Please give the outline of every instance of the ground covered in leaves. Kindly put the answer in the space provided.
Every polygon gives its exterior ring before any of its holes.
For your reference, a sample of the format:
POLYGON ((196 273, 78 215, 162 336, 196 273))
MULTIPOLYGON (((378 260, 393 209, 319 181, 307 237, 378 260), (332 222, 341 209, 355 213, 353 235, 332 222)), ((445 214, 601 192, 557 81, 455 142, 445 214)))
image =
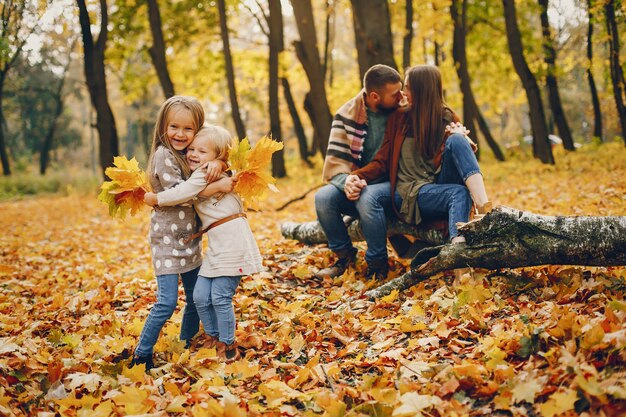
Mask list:
MULTIPOLYGON (((76 416, 169 415, 208 416, 266 415, 349 416, 619 416, 626 415, 626 269, 549 266, 499 271, 472 270, 456 287, 448 275, 438 275, 403 293, 372 302, 360 295, 377 284, 363 280, 362 243, 357 267, 336 280, 318 280, 311 275, 333 260, 324 246, 308 247, 281 238, 278 225, 285 220, 306 221, 314 218, 313 192, 279 212, 275 209, 319 183, 319 171, 291 166, 292 178, 277 182, 281 192, 264 204, 264 211, 249 214, 268 271, 243 279, 236 296, 237 338, 247 349, 245 359, 226 365, 215 360, 213 349, 186 349, 178 340, 180 310, 166 326, 156 346, 156 370, 146 376, 141 367, 125 367, 156 294, 147 241, 148 210, 124 222, 108 217, 106 208, 94 195, 38 198, 0 203, 0 361, 0 415, 76 416)), ((625 215, 626 202, 626 154, 623 145, 611 144, 596 148, 588 146, 571 155, 558 154, 557 166, 544 166, 534 161, 484 162, 483 169, 493 202, 542 214, 585 215, 625 215)), ((407 262, 392 256, 391 279, 406 271, 407 262)))

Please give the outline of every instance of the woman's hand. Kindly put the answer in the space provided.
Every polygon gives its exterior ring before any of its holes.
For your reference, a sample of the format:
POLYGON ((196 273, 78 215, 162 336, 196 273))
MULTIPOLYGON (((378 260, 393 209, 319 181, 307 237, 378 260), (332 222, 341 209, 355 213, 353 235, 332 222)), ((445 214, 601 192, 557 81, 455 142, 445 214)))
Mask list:
POLYGON ((473 141, 468 136, 470 132, 462 123, 458 122, 453 122, 447 125, 445 129, 446 133, 453 134, 460 134, 464 136, 470 145, 474 153, 478 150, 478 145, 473 141))
POLYGON ((362 190, 368 184, 365 180, 360 178, 356 175, 350 174, 346 179, 344 187, 344 192, 349 201, 355 201, 360 198, 360 194, 362 190))
POLYGON ((144 203, 152 207, 153 207, 159 204, 158 203, 157 194, 152 192, 146 192, 144 195, 144 203))
POLYGON ((217 159, 212 161, 207 162, 203 168, 206 167, 206 172, 205 179, 207 183, 211 183, 219 179, 223 171, 225 171, 228 167, 226 163, 221 160, 217 159))

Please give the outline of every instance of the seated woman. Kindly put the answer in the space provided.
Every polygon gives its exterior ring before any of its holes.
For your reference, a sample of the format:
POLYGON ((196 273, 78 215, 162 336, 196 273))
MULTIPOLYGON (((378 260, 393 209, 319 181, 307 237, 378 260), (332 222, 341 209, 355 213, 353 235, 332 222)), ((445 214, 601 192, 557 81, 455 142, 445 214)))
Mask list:
POLYGON ((396 196, 392 199, 394 211, 405 222, 418 224, 424 219, 448 219, 450 240, 454 243, 465 242, 464 237, 458 235, 457 222, 468 222, 473 201, 478 213, 486 213, 491 207, 474 151, 477 147, 465 134, 465 130, 459 123, 459 117, 445 104, 440 71, 437 67, 429 65, 417 65, 407 71, 404 87, 409 104, 408 111, 394 113, 388 120, 384 141, 378 153, 369 164, 351 173, 366 183, 387 173, 396 196), (457 129, 446 127, 451 123, 456 123, 457 129))

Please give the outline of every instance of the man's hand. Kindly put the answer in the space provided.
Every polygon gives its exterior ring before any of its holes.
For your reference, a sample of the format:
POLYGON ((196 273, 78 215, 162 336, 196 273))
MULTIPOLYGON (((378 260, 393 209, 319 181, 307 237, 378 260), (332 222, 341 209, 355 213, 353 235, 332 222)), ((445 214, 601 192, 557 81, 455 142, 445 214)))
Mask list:
POLYGON ((206 172, 205 179, 208 184, 217 180, 218 180, 224 170, 228 169, 227 165, 223 160, 215 159, 217 160, 210 161, 205 164, 206 172))
POLYGON ((455 134, 455 133, 463 135, 467 140, 471 147, 474 153, 478 150, 478 145, 470 139, 468 135, 470 132, 462 123, 458 122, 453 122, 446 126, 445 131, 450 134, 455 134))
POLYGON ((152 207, 158 205, 157 194, 152 192, 146 192, 144 195, 144 203, 152 207))
POLYGON ((349 200, 354 201, 359 200, 362 189, 368 184, 365 180, 360 178, 356 175, 350 174, 346 179, 344 187, 344 192, 349 200))

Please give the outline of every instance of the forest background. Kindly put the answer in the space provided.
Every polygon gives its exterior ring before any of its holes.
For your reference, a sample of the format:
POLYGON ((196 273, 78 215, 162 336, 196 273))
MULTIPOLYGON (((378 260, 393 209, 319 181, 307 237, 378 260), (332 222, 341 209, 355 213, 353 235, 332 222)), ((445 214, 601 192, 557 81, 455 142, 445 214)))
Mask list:
MULTIPOLYGON (((0 201, 0 389, 0 414, 5 415, 295 415, 388 415, 617 416, 626 413, 626 272, 623 267, 548 266, 490 271, 475 269, 456 286, 448 274, 439 274, 407 290, 373 301, 361 295, 379 283, 363 281, 363 261, 338 280, 317 280, 312 274, 333 260, 324 245, 308 246, 280 237, 281 222, 314 220, 313 193, 303 194, 321 183, 321 169, 332 113, 361 88, 362 73, 372 64, 382 62, 400 69, 423 63, 437 64, 443 73, 446 100, 462 117, 480 147, 480 161, 493 202, 545 215, 624 216, 626 188, 626 123, 623 60, 626 6, 622 1, 436 0, 422 2, 376 0, 206 1, 109 0, 3 1, 0 34, 0 201), (147 244, 148 209, 124 222, 109 218, 106 206, 96 200, 103 173, 116 155, 134 156, 145 166, 156 113, 164 98, 176 93, 199 97, 208 119, 253 142, 267 133, 286 144, 284 153, 277 153, 271 164, 279 191, 248 216, 268 271, 243 280, 235 299, 239 341, 248 350, 245 359, 227 367, 214 360, 214 351, 186 351, 177 340, 180 312, 168 323, 156 348, 157 372, 149 376, 125 366, 156 293, 147 244)), ((409 264, 390 250, 391 279, 405 273, 409 264)))

